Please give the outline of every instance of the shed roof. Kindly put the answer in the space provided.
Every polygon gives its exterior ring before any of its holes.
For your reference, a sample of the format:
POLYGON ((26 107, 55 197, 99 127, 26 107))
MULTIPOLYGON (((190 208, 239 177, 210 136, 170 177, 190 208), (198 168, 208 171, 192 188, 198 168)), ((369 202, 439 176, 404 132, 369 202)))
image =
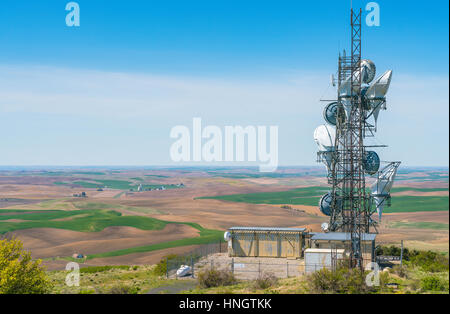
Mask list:
POLYGON ((345 250, 343 249, 336 249, 336 250, 324 248, 309 248, 305 250, 305 253, 330 253, 335 252, 340 254, 344 254, 345 250))
MULTIPOLYGON (((329 232, 331 233, 311 233, 312 237, 311 236, 311 240, 319 240, 350 241, 351 239, 351 234, 349 233, 333 232, 329 232)), ((376 238, 376 234, 372 234, 364 233, 366 234, 362 234, 362 241, 374 241, 376 238)))
POLYGON ((302 232, 302 233, 306 231, 306 228, 286 228, 268 227, 234 227, 227 229, 230 231, 250 231, 254 232, 258 231, 259 232, 302 232))

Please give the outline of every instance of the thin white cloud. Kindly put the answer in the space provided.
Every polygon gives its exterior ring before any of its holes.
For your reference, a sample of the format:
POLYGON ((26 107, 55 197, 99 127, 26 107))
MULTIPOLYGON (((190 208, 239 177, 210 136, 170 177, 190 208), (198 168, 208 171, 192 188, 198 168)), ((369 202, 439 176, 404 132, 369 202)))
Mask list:
MULTIPOLYGON (((98 140, 108 141, 107 136, 120 133, 120 129, 129 126, 135 127, 146 120, 145 132, 159 138, 151 148, 161 154, 151 160, 155 153, 150 154, 145 164, 168 163, 169 132, 172 127, 181 123, 189 125, 193 117, 202 117, 204 122, 222 127, 226 125, 278 125, 280 129, 280 164, 314 164, 316 147, 312 138, 313 129, 323 122, 322 111, 325 104, 318 102, 321 97, 329 98, 334 96, 332 88, 324 95, 330 80, 328 73, 299 73, 288 71, 289 76, 275 76, 271 79, 263 78, 246 79, 232 78, 222 79, 203 77, 169 76, 146 74, 123 73, 46 67, 0 66, 0 113, 33 113, 51 116, 57 114, 59 119, 78 117, 87 117, 104 121, 120 120, 116 130, 108 129, 104 134, 98 134, 98 140)), ((448 77, 435 77, 395 74, 388 97, 388 111, 380 113, 378 139, 383 143, 390 145, 390 149, 382 151, 382 160, 401 160, 410 165, 448 165, 448 102, 449 98, 448 77)), ((127 156, 117 161, 108 159, 118 154, 104 146, 105 154, 92 161, 102 160, 106 163, 126 164, 127 156)), ((67 154, 66 163, 78 164, 83 161, 74 160, 67 154)), ((21 154, 22 163, 36 164, 21 154)), ((8 153, 12 161, 16 160, 12 147, 8 153)), ((25 136, 16 140, 26 145, 28 140, 25 136)), ((132 155, 134 146, 130 143, 128 149, 132 155)), ((140 148, 139 152, 142 156, 146 153, 140 148)), ((48 138, 49 148, 53 142, 48 138)), ((8 143, 3 147, 8 152, 8 143)), ((47 159, 43 151, 42 160, 47 159)), ((58 164, 57 160, 48 162, 58 164)))
MULTIPOLYGON (((307 78, 307 85, 300 79, 285 78, 281 81, 262 81, 224 80, 190 77, 173 77, 149 75, 105 72, 44 67, 8 67, 2 66, 0 70, 2 74, 0 78, 0 107, 2 111, 16 112, 20 111, 61 114, 79 114, 106 117, 129 117, 147 115, 153 115, 164 117, 189 115, 202 113, 215 117, 227 116, 227 117, 278 113, 281 107, 287 111, 294 111, 303 104, 317 103, 317 95, 321 92, 318 84, 320 76, 307 78)), ((311 107, 305 105, 304 110, 308 111, 311 107)))

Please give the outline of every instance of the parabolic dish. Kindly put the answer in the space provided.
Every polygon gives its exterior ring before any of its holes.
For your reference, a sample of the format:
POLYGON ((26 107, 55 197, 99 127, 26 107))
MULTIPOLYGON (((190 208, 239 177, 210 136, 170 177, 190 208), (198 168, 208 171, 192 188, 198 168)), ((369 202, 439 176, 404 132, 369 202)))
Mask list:
POLYGON ((231 238, 231 233, 227 231, 227 232, 224 233, 224 240, 228 242, 231 238))
POLYGON ((322 223, 321 228, 324 232, 328 232, 329 230, 329 224, 327 222, 323 222, 325 223, 322 223))
POLYGON ((374 63, 370 60, 366 59, 362 59, 364 60, 361 60, 361 73, 362 77, 361 78, 363 83, 368 84, 375 78, 376 72, 376 67, 374 63))
POLYGON ((366 92, 364 96, 369 100, 379 100, 384 98, 387 93, 388 92, 392 77, 392 70, 388 70, 381 76, 374 81, 370 86, 366 92))
POLYGON ((322 197, 319 202, 319 208, 322 213, 327 216, 331 216, 331 209, 332 197, 331 193, 328 193, 323 196, 322 197))
POLYGON ((380 159, 377 153, 373 151, 367 151, 364 158, 363 162, 363 166, 366 173, 370 175, 375 175, 373 174, 377 173, 380 168, 380 159))
POLYGON ((336 126, 337 122, 337 117, 338 103, 336 102, 334 102, 329 104, 325 107, 323 115, 326 122, 331 125, 336 126))
POLYGON ((321 125, 315 130, 314 135, 314 139, 319 147, 320 152, 333 151, 334 149, 335 144, 334 146, 336 136, 336 132, 335 127, 328 125, 321 125))
MULTIPOLYGON (((330 191, 327 194, 323 195, 319 202, 319 208, 322 213, 327 216, 331 216, 332 210, 332 205, 333 197, 330 191)), ((338 204, 336 204, 337 208, 341 208, 342 206, 342 202, 339 198, 338 200, 338 204)))

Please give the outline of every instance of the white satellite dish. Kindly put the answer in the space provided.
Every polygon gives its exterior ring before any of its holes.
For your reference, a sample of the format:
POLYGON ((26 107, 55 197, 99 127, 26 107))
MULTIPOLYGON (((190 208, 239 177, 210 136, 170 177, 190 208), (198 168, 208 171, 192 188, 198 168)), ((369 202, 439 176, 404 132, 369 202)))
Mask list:
POLYGON ((321 125, 315 130, 314 135, 314 139, 318 146, 321 153, 323 157, 323 160, 328 170, 330 170, 330 168, 333 157, 335 146, 336 130, 334 126, 328 125, 321 125))
POLYGON ((188 275, 192 274, 192 270, 190 266, 186 265, 181 265, 181 266, 177 271, 176 273, 177 277, 184 277, 188 275))
POLYGON ((324 232, 328 232, 329 230, 329 224, 326 222, 325 222, 321 225, 321 228, 324 232))
POLYGON ((231 240, 231 233, 227 231, 227 232, 224 233, 224 240, 228 242, 229 241, 231 240))
POLYGON ((321 125, 315 130, 314 135, 314 139, 317 144, 319 148, 319 151, 323 152, 327 152, 334 151, 335 146, 336 130, 334 126, 328 125, 321 125))
POLYGON ((376 72, 376 67, 374 63, 370 60, 366 59, 362 59, 364 60, 361 60, 361 78, 363 83, 368 84, 375 78, 376 72))
POLYGON ((394 162, 389 164, 381 170, 379 171, 377 180, 371 185, 372 196, 375 202, 376 207, 379 217, 379 221, 381 221, 382 214, 384 207, 385 200, 390 197, 390 191, 392 188, 397 171, 400 164, 399 162, 394 162))
POLYGON ((369 87, 365 93, 365 97, 368 103, 370 108, 373 112, 374 117, 376 123, 377 122, 380 110, 382 109, 382 105, 385 101, 385 97, 389 89, 391 83, 392 77, 392 70, 388 70, 381 76, 374 81, 369 87))
POLYGON ((370 86, 365 94, 365 97, 369 100, 374 100, 382 98, 384 98, 388 91, 391 82, 393 70, 388 70, 381 76, 374 81, 370 86))

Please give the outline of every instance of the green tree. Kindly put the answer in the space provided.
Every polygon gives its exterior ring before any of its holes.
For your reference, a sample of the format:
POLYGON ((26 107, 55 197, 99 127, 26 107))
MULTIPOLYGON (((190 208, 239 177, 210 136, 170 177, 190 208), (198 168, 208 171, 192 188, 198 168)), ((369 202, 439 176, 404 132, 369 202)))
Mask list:
POLYGON ((5 239, 0 241, 0 294, 41 294, 48 293, 52 287, 49 279, 46 274, 44 269, 41 265, 41 260, 32 260, 31 254, 23 249, 23 243, 19 240, 15 239, 9 240, 5 239))

